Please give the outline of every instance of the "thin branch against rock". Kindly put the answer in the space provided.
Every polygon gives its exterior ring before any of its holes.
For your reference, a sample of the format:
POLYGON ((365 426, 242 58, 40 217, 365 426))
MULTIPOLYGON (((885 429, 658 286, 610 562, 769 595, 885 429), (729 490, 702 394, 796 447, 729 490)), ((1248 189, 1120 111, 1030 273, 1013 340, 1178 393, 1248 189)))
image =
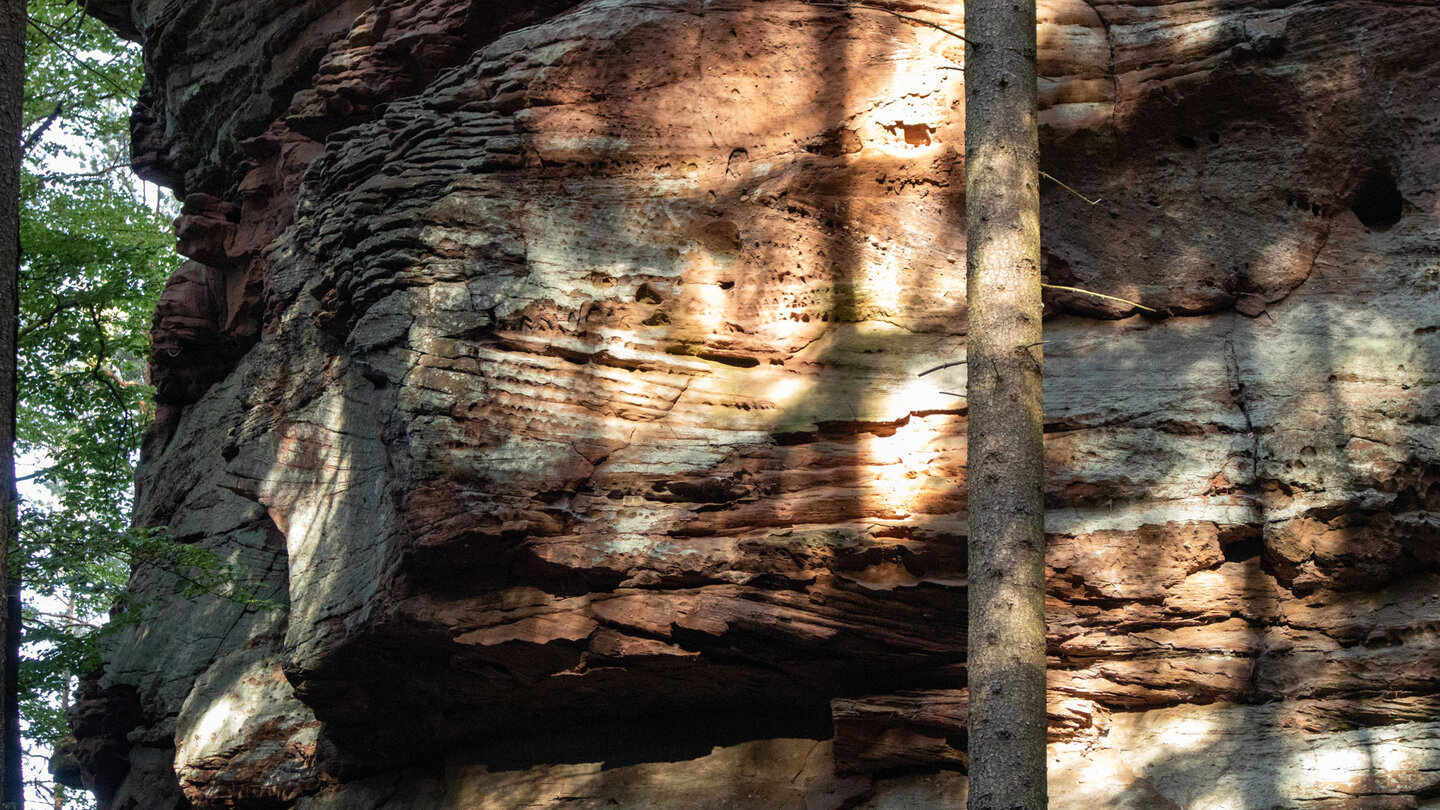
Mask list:
POLYGON ((1042 171, 1038 173, 1043 177, 1055 182, 1059 186, 1075 195, 1090 205, 1096 205, 1103 201, 1103 198, 1090 199, 1058 179, 1046 172, 1042 171))
POLYGON ((806 0, 805 4, 810 6, 843 9, 863 9, 877 11, 890 14, 905 21, 932 28, 971 45, 977 44, 959 33, 935 23, 919 18, 910 16, 878 4, 858 2, 843 2, 839 3, 817 2, 806 0))
MULTIPOLYGON (((1076 293, 1127 304, 1142 310, 1150 312, 1156 312, 1156 310, 1134 301, 1070 286, 1056 285, 1041 282, 1042 288, 1076 293)), ((968 361, 964 359, 941 364, 918 373, 917 376, 922 377, 938 371, 957 366, 967 365, 968 361)), ((1046 341, 1042 341, 1025 348, 1041 345, 1046 341)))
POLYGON ((967 364, 968 360, 958 360, 939 365, 922 372, 917 375, 922 377, 932 373, 938 371, 948 368, 967 364))
POLYGON ((1042 283, 1042 288, 1076 293, 1127 304, 1142 310, 1150 312, 1157 312, 1157 310, 1134 301, 1114 296, 1099 293, 1075 287, 1042 283))

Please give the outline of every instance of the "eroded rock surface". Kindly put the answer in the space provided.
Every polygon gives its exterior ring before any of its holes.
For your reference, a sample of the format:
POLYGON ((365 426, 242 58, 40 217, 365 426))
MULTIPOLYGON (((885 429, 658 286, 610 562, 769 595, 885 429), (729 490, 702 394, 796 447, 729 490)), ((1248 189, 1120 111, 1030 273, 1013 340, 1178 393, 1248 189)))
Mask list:
MULTIPOLYGON (((105 0, 91 11, 143 40, 152 74, 134 123, 136 163, 185 197, 177 232, 187 257, 157 312, 154 375, 161 403, 140 476, 139 519, 251 567, 283 610, 178 596, 161 574, 136 574, 148 615, 116 643, 77 717, 88 778, 107 808, 909 808, 959 801, 964 792, 965 460, 964 118, 960 4, 906 5, 884 10, 742 0, 548 2, 105 0)), ((1430 53, 1440 10, 1422 2, 1045 2, 1039 31, 1048 280, 1149 306, 1053 290, 1046 327, 1053 806, 1065 808, 1394 808, 1427 806, 1439 795, 1440 457, 1440 65, 1430 53)))

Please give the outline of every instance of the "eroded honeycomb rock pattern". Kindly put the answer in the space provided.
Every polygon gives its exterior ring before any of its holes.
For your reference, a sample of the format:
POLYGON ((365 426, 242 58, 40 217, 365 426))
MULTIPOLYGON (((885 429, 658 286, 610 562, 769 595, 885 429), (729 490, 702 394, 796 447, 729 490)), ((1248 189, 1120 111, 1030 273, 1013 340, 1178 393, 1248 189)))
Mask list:
MULTIPOLYGON (((156 317, 158 412, 140 477, 139 518, 248 566, 285 610, 260 612, 219 598, 179 599, 164 574, 136 572, 147 615, 118 639, 76 716, 82 757, 105 808, 907 808, 959 802, 964 792, 965 291, 962 7, 911 3, 886 11, 773 0, 590 0, 586 2, 104 0, 90 10, 143 42, 152 74, 134 123, 136 163, 186 199, 177 231, 187 257, 156 317)), ((1046 270, 1051 284, 1095 290, 1157 309, 1054 290, 1045 329, 1054 808, 1415 808, 1440 797, 1440 427, 1440 69, 1431 42, 1440 12, 1425 2, 1045 2, 1040 26, 1046 270)))

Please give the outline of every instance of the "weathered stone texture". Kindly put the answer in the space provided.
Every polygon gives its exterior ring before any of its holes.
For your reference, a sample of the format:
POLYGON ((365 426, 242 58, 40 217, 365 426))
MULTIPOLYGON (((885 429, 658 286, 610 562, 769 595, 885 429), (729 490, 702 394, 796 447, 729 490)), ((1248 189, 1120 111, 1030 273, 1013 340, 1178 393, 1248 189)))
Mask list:
MULTIPOLYGON (((136 573, 148 614, 119 638, 78 716, 82 755, 105 808, 911 808, 964 797, 965 349, 962 47, 950 33, 875 9, 745 0, 547 2, 108 0, 92 10, 143 39, 152 76, 134 123, 136 163, 186 196, 177 234, 188 257, 156 314, 158 415, 142 467, 138 518, 262 571, 283 611, 178 596, 160 573, 136 573)), ((1440 794, 1440 516, 1440 66, 1431 53, 1440 10, 1425 2, 1046 2, 1040 27, 1046 269, 1050 282, 1139 301, 1159 311, 1057 290, 1047 298, 1046 382, 1053 805, 1062 808, 1393 808, 1430 806, 1440 794)), ((959 4, 908 5, 896 11, 959 32, 959 4)))

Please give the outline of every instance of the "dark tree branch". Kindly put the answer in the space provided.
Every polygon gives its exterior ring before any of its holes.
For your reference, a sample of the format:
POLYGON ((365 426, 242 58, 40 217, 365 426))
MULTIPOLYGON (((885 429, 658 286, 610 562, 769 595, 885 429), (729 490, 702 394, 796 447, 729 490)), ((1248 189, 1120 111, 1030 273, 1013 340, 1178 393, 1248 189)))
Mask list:
POLYGON ((37 126, 25 140, 22 146, 22 153, 28 153, 39 141, 48 129, 59 117, 63 111, 63 104, 57 103, 53 111, 44 119, 37 126))

